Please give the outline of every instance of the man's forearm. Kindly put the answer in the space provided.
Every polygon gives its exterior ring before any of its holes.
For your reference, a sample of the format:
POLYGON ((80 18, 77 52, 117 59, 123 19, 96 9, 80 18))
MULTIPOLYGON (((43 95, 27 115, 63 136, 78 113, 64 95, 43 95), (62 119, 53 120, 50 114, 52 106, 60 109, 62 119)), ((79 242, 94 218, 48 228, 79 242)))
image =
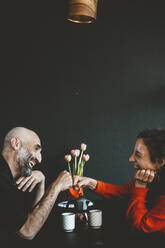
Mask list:
POLYGON ((22 227, 18 232, 18 233, 22 238, 29 239, 33 239, 38 232, 40 230, 47 219, 49 214, 51 211, 58 195, 60 191, 58 186, 57 186, 55 182, 50 185, 45 194, 39 203, 37 204, 33 210, 29 215, 25 223, 22 227))
POLYGON ((33 204, 32 208, 33 207, 35 207, 39 201, 40 201, 43 196, 45 192, 45 180, 43 180, 38 186, 37 190, 33 204))

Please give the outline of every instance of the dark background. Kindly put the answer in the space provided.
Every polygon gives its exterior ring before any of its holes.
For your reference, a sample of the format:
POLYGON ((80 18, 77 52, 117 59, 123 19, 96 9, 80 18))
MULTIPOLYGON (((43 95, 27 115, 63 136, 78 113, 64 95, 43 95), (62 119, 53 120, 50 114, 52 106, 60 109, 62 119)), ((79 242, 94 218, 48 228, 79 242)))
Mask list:
MULTIPOLYGON (((165 53, 165 21, 163 5, 158 4, 147 1, 110 1, 100 0, 98 7, 98 16, 96 24, 76 24, 66 21, 67 0, 59 1, 13 1, 2 8, 3 15, 1 33, 1 48, 2 52, 0 109, 1 117, 0 129, 1 147, 5 133, 14 126, 24 126, 37 132, 41 138, 43 149, 43 157, 42 168, 47 176, 47 183, 51 182, 66 165, 64 155, 74 148, 78 148, 83 141, 88 145, 88 152, 91 157, 84 170, 84 175, 89 176, 108 182, 121 184, 133 178, 133 169, 129 163, 128 159, 133 149, 137 133, 144 128, 165 127, 165 101, 164 97, 165 89, 164 57, 165 53)), ((91 198, 95 198, 93 194, 86 193, 91 198)))

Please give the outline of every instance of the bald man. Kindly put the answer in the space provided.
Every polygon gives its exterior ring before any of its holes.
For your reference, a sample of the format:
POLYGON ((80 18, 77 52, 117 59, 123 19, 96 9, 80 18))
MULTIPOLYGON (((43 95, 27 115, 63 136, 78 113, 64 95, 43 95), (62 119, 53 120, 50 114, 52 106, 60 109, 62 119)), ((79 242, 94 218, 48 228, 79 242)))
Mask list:
POLYGON ((0 194, 1 198, 0 207, 0 238, 8 238, 14 233, 18 234, 21 238, 30 240, 33 239, 45 223, 60 192, 65 190, 72 186, 72 179, 69 173, 66 171, 61 172, 57 178, 49 187, 45 193, 45 177, 41 171, 35 169, 35 165, 40 163, 42 158, 41 153, 41 142, 37 134, 31 130, 21 127, 16 127, 9 131, 4 140, 4 144, 2 152, 0 156, 0 194), (33 191, 35 187, 36 192, 31 211, 26 205, 26 194, 33 191))

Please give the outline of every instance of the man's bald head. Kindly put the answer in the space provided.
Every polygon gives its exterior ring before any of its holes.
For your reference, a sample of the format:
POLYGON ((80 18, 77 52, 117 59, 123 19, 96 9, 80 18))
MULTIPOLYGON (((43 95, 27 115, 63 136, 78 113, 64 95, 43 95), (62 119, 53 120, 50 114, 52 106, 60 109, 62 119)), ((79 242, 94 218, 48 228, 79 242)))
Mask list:
POLYGON ((7 133, 7 135, 5 136, 3 148, 10 147, 11 145, 11 139, 16 137, 20 139, 20 141, 24 143, 25 142, 31 138, 33 136, 37 136, 37 134, 31 130, 24 127, 16 127, 12 129, 7 133))
POLYGON ((32 170, 35 165, 35 164, 40 163, 42 159, 41 152, 41 143, 39 138, 37 134, 33 131, 24 127, 15 127, 9 131, 5 137, 3 151, 2 150, 3 155, 11 159, 11 157, 13 162, 19 167, 19 174, 23 176, 30 176, 32 172, 32 170))

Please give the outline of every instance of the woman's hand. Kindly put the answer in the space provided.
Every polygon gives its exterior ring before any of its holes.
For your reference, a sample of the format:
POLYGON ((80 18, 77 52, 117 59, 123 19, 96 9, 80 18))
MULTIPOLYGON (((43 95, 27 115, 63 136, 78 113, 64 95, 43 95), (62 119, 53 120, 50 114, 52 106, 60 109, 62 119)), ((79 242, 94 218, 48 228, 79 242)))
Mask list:
POLYGON ((146 188, 148 183, 151 183, 155 177, 156 173, 154 170, 146 169, 140 169, 136 171, 135 175, 134 179, 135 177, 135 187, 142 188, 146 188))
POLYGON ((73 179, 73 185, 76 190, 77 190, 82 187, 86 187, 86 186, 91 190, 95 190, 97 186, 97 180, 91 178, 79 176, 74 176, 73 179))

